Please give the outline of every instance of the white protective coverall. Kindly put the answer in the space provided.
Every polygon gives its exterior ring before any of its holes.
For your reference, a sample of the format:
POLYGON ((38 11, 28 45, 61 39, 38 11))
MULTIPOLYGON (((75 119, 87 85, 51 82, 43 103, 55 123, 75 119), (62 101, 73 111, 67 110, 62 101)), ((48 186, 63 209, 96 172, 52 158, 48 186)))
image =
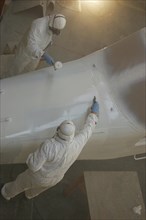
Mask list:
POLYGON ((40 18, 39 18, 33 21, 30 28, 29 29, 25 34, 17 48, 12 66, 11 65, 10 75, 14 73, 17 74, 28 72, 35 70, 37 67, 41 58, 45 51, 44 51, 49 45, 52 41, 53 33, 49 28, 49 25, 51 28, 52 23, 54 20, 55 15, 49 15, 51 16, 47 16, 40 18))
POLYGON ((27 170, 19 175, 18 176, 15 181, 4 184, 6 196, 11 198, 24 191, 27 198, 32 198, 38 195, 42 192, 55 185, 61 181, 67 171, 70 167, 75 161, 78 157, 83 148, 91 136, 94 129, 99 118, 94 114, 90 113, 87 118, 83 130, 79 131, 81 132, 75 136, 71 137, 68 141, 63 140, 57 135, 53 138, 46 140, 46 142, 42 144, 39 149, 29 155, 26 162, 28 166, 27 170))

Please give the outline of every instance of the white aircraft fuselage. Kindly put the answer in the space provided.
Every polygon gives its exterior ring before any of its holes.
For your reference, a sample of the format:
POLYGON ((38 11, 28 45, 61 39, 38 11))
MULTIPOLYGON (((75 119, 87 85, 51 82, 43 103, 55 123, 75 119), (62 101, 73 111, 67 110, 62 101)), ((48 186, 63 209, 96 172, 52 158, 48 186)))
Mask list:
POLYGON ((52 137, 55 133, 57 126, 65 119, 73 120, 76 126, 76 134, 82 128, 91 106, 93 97, 95 96, 100 106, 100 115, 98 124, 92 136, 80 154, 79 159, 105 159, 116 158, 138 154, 145 153, 145 85, 146 81, 145 68, 145 51, 146 47, 145 38, 145 29, 143 29, 109 47, 93 53, 78 60, 72 61, 64 64, 62 69, 56 71, 51 67, 46 68, 25 74, 2 79, 0 83, 1 111, 1 117, 0 121, 1 125, 1 164, 20 163, 24 163, 29 153, 33 151, 45 140, 52 137))

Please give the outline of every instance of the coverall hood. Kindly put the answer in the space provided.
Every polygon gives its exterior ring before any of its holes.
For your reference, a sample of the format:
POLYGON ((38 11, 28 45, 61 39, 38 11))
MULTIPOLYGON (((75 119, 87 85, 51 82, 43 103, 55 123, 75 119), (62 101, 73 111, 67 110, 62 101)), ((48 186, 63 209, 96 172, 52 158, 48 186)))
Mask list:
POLYGON ((64 15, 60 14, 55 14, 57 15, 50 16, 50 18, 49 27, 60 30, 64 29, 64 28, 66 24, 66 19, 64 15))
POLYGON ((73 122, 68 120, 64 120, 66 121, 63 121, 57 129, 57 134, 62 140, 69 141, 73 139, 75 134, 75 126, 73 122))

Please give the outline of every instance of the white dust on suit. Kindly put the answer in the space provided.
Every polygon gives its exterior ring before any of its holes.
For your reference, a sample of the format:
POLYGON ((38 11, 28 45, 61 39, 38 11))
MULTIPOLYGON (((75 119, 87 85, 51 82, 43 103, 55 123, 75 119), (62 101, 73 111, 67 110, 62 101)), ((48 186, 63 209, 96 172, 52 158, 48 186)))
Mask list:
POLYGON ((29 29, 25 34, 18 46, 13 62, 10 72, 11 73, 13 73, 18 74, 35 70, 37 67, 41 58, 45 51, 44 52, 45 49, 52 41, 53 34, 51 30, 49 30, 49 22, 51 22, 51 20, 50 16, 44 16, 46 17, 39 18, 33 21, 30 28, 29 29))
POLYGON ((42 192, 51 187, 55 185, 62 180, 66 172, 75 161, 78 157, 83 148, 92 134, 96 125, 98 118, 94 113, 90 113, 87 118, 83 130, 73 138, 69 141, 65 141, 58 137, 57 135, 53 138, 49 139, 33 153, 29 155, 26 162, 28 166, 27 170, 19 175, 18 176, 15 181, 5 184, 5 188, 7 195, 11 198, 24 191, 27 196, 34 197, 38 195, 42 192))

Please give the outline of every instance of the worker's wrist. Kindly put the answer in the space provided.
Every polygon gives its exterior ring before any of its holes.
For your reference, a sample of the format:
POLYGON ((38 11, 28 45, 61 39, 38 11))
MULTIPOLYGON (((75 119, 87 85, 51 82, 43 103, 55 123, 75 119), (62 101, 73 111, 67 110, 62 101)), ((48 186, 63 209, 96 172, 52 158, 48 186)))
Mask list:
POLYGON ((95 116, 99 117, 99 113, 93 112, 91 110, 91 113, 97 115, 95 116))

